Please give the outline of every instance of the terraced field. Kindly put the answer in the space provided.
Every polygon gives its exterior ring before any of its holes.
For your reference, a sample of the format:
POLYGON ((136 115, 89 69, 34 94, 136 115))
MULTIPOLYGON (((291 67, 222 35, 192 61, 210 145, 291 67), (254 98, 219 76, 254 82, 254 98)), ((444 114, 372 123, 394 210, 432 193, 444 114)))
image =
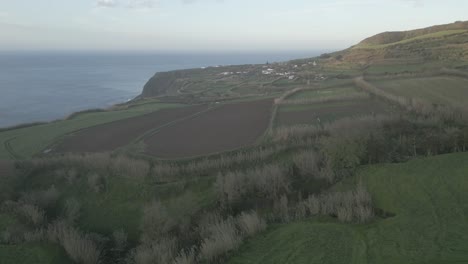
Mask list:
POLYGON ((345 189, 348 183, 362 180, 372 194, 376 207, 395 214, 395 216, 387 219, 378 219, 367 225, 340 224, 331 219, 314 219, 304 222, 274 226, 263 234, 249 241, 241 249, 229 262, 238 264, 283 263, 389 263, 468 263, 468 177, 468 153, 439 156, 411 161, 403 164, 392 164, 372 166, 362 169, 359 175, 340 186, 345 189))
POLYGON ((197 116, 198 117, 181 122, 169 127, 162 129, 144 140, 147 154, 166 159, 184 158, 210 154, 234 149, 253 144, 265 131, 268 127, 271 113, 272 103, 271 98, 258 101, 244 102, 223 105, 217 108, 197 116))
POLYGON ((427 100, 431 102, 440 104, 451 105, 458 107, 466 107, 466 98, 468 98, 468 80, 462 78, 441 76, 439 77, 408 79, 385 80, 381 81, 373 81, 372 83, 378 87, 388 92, 393 94, 410 98, 419 98, 427 100))

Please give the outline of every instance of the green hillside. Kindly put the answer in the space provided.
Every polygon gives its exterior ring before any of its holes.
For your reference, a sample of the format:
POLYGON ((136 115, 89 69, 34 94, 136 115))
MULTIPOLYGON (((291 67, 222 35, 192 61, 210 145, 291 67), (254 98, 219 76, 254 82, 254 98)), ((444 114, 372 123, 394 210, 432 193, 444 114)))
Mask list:
POLYGON ((435 67, 440 67, 446 65, 452 65, 457 62, 468 60, 468 22, 456 22, 451 24, 436 26, 416 30, 397 32, 386 32, 375 35, 346 50, 330 54, 323 62, 329 65, 360 65, 364 67, 379 65, 400 65, 403 67, 413 64, 434 64, 435 67))
POLYGON ((415 160, 402 164, 392 164, 371 166, 361 170, 351 181, 362 180, 372 195, 376 207, 395 214, 395 216, 385 219, 380 218, 367 225, 346 225, 338 223, 331 219, 318 219, 273 227, 263 234, 245 244, 229 263, 434 263, 468 263, 468 257, 468 177, 468 154, 452 154, 415 160))

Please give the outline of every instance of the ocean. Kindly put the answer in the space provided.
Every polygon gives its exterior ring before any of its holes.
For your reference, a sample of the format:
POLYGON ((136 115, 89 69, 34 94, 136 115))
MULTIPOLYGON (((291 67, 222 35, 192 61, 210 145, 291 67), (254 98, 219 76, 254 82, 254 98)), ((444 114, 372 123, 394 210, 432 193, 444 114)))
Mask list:
POLYGON ((144 85, 156 72, 221 65, 250 64, 284 61, 293 59, 317 56, 324 51, 292 51, 290 52, 268 52, 194 53, 116 52, 7 52, 0 53, 0 127, 6 127, 25 123, 56 120, 65 117, 74 112, 96 108, 105 108, 115 104, 125 102, 140 94, 144 85))

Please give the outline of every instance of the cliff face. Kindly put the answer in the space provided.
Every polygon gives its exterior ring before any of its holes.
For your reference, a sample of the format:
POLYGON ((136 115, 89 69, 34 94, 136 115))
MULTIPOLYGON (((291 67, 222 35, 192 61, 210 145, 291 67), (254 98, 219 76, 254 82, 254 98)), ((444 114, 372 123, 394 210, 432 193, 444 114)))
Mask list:
POLYGON ((155 97, 168 94, 175 93, 182 87, 183 83, 183 78, 187 75, 185 71, 181 70, 182 71, 161 72, 155 74, 145 85, 141 97, 155 97))

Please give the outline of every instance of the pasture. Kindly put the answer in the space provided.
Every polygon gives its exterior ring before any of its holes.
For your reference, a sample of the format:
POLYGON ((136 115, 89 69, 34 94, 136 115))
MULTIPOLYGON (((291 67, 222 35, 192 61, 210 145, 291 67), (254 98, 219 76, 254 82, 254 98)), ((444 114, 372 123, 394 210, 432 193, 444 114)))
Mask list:
POLYGON ((341 96, 348 96, 358 94, 363 92, 358 91, 354 86, 343 86, 341 87, 336 87, 324 89, 315 89, 305 90, 297 92, 286 98, 288 100, 299 100, 306 99, 327 98, 341 96))
POLYGON ((240 251, 232 257, 228 263, 235 264, 246 263, 250 264, 271 263, 377 263, 466 263, 468 259, 468 224, 466 220, 468 215, 468 179, 466 175, 468 171, 468 153, 459 153, 414 160, 401 164, 387 164, 371 166, 361 169, 357 176, 335 188, 346 188, 348 183, 361 181, 365 184, 372 195, 376 207, 396 215, 387 219, 379 218, 367 225, 342 224, 331 218, 312 219, 308 221, 274 226, 264 233, 252 239, 241 247, 240 251))
POLYGON ((405 79, 399 79, 376 81, 372 81, 373 84, 387 92, 392 94, 409 98, 420 98, 434 103, 454 106, 457 107, 466 107, 466 98, 468 98, 468 80, 462 78, 443 76, 438 77, 405 79))
POLYGON ((388 113, 390 111, 390 107, 380 102, 373 99, 361 99, 359 100, 349 100, 334 102, 327 102, 304 105, 285 105, 280 107, 275 120, 276 126, 288 126, 306 124, 316 124, 332 122, 339 119, 347 117, 352 117, 375 114, 375 115, 388 113))

